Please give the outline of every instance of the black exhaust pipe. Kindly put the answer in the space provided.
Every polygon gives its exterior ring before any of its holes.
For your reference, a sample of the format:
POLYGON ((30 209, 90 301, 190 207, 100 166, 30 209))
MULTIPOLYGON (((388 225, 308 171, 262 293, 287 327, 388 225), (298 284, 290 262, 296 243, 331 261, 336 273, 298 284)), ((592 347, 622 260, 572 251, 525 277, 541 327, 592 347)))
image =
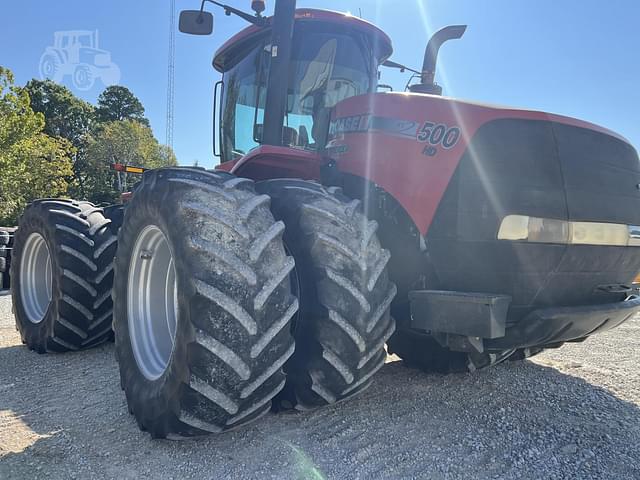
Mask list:
POLYGON ((409 86, 409 91, 417 93, 424 93, 438 95, 442 95, 442 87, 436 84, 434 80, 436 69, 438 53, 441 46, 447 41, 461 38, 466 31, 467 25, 451 25, 443 28, 435 33, 428 42, 425 52, 421 76, 421 83, 409 86))
POLYGON ((292 47, 292 38, 295 20, 296 0, 277 0, 272 21, 271 46, 271 55, 266 97, 262 144, 268 145, 279 146, 283 145, 283 128, 286 110, 289 66, 292 47))

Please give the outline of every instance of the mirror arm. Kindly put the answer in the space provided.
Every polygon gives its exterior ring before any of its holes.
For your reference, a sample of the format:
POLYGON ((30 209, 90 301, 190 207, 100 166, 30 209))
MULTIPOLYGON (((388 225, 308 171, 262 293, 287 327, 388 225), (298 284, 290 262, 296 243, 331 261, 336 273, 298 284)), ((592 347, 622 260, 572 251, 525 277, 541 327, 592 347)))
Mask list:
POLYGON ((417 74, 421 74, 422 73, 418 71, 413 69, 406 66, 390 60, 386 60, 386 61, 382 63, 382 66, 386 66, 385 67, 398 69, 402 72, 407 71, 417 74))
POLYGON ((242 11, 230 6, 226 5, 214 0, 202 0, 200 11, 203 12, 205 3, 208 2, 216 5, 224 9, 226 15, 229 16, 233 13, 248 22, 254 25, 263 26, 267 24, 266 18, 262 17, 254 16, 248 13, 242 11))

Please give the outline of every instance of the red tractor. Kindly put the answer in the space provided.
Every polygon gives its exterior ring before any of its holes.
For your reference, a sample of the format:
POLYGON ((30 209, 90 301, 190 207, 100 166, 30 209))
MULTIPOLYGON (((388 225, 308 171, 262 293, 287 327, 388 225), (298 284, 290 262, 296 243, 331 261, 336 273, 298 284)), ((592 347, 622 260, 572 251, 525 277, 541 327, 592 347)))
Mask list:
MULTIPOLYGON (((222 74, 215 96, 221 164, 214 172, 193 168, 166 168, 147 171, 124 209, 124 219, 111 222, 104 210, 83 202, 45 199, 30 204, 21 220, 13 250, 12 285, 16 320, 26 345, 39 352, 77 350, 109 339, 112 319, 122 387, 140 427, 156 437, 178 438, 229 430, 262 416, 272 408, 309 409, 346 399, 366 389, 386 359, 385 345, 412 366, 444 372, 471 370, 529 355, 615 327, 640 309, 630 285, 640 270, 640 226, 640 165, 636 152, 623 138, 601 127, 558 115, 484 105, 445 98, 433 80, 438 49, 445 40, 461 37, 465 27, 449 27, 436 34, 427 47, 419 82, 403 93, 377 92, 379 67, 408 68, 391 61, 392 42, 378 27, 352 16, 328 11, 295 8, 295 0, 277 0, 273 17, 263 18, 264 2, 252 1, 256 16, 222 5, 226 14, 235 14, 251 23, 216 52, 212 66, 222 74)), ((202 9, 180 14, 181 31, 208 35, 214 18, 202 9)))

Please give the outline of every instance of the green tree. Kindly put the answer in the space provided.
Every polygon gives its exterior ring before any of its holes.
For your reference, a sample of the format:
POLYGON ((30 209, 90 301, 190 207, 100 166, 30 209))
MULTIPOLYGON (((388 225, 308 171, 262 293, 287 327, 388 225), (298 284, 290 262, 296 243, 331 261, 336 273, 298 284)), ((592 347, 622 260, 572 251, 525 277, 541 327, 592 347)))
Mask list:
POLYGON ((42 113, 34 112, 30 104, 30 98, 27 89, 15 86, 12 71, 0 66, 0 173, 0 224, 16 224, 17 218, 28 202, 37 198, 59 196, 65 195, 68 187, 67 180, 72 174, 72 163, 70 157, 74 149, 69 141, 48 136, 44 133, 45 121, 42 113))
POLYGON ((94 109, 93 105, 77 97, 66 87, 49 80, 33 79, 26 84, 25 88, 29 94, 31 107, 35 112, 41 112, 45 119, 45 127, 44 132, 51 136, 64 138, 68 140, 77 148, 81 147, 85 136, 89 131, 93 123, 94 109))
POLYGON ((134 120, 139 122, 148 127, 150 126, 148 120, 144 114, 145 110, 139 99, 127 88, 123 86, 116 85, 107 87, 98 98, 98 104, 96 110, 96 117, 99 122, 108 122, 126 120, 134 120))
POLYGON ((116 201, 120 190, 130 187, 132 182, 137 181, 131 179, 128 174, 120 173, 116 174, 110 168, 110 164, 115 163, 152 168, 178 165, 175 155, 170 147, 160 144, 155 138, 150 128, 134 120, 123 120, 103 124, 89 139, 87 147, 88 169, 89 174, 86 179, 87 191, 91 193, 88 199, 96 203, 116 201))
POLYGON ((26 84, 25 88, 29 94, 32 111, 43 113, 45 121, 44 132, 50 136, 67 139, 76 149, 72 157, 75 182, 70 186, 70 192, 73 197, 85 197, 83 179, 87 169, 85 154, 86 136, 95 123, 94 118, 94 107, 89 103, 77 97, 66 87, 49 80, 33 79, 26 84))

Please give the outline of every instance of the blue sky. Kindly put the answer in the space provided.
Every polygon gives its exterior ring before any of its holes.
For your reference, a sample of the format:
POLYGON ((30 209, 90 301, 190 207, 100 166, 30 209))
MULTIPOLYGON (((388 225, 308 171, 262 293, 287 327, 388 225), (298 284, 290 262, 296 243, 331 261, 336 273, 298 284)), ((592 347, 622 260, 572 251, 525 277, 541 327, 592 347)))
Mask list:
MULTIPOLYGON (((640 18, 640 3, 636 0, 614 0, 607 2, 592 0, 490 0, 298 0, 299 7, 316 7, 351 12, 377 24, 392 37, 395 51, 392 59, 418 68, 429 35, 443 25, 465 23, 470 25, 463 40, 445 46, 441 52, 438 78, 446 95, 487 102, 548 111, 576 117, 602 125, 625 135, 638 149, 640 145, 640 30, 637 23, 640 18)), ((38 75, 38 64, 45 47, 52 44, 54 32, 66 30, 99 30, 101 48, 108 50, 121 71, 121 83, 130 88, 142 101, 157 137, 164 142, 165 127, 169 5, 167 1, 154 0, 66 1, 24 0, 3 3, 0 7, 0 64, 12 68, 20 85, 38 75)), ((211 152, 211 116, 212 88, 218 76, 211 66, 212 54, 227 38, 247 24, 236 17, 226 17, 217 7, 209 6, 216 16, 214 36, 196 37, 176 33, 176 49, 174 149, 181 163, 190 164, 196 160, 205 167, 216 164, 211 152)), ((383 68, 382 81, 400 89, 404 87, 407 76, 383 68)), ((104 86, 98 81, 90 91, 74 93, 94 103, 104 86)), ((177 10, 199 8, 199 0, 177 0, 177 10)), ((250 0, 226 0, 233 6, 248 9, 250 0)), ((269 12, 276 2, 267 1, 269 12)), ((71 87, 69 77, 63 82, 71 87)))

